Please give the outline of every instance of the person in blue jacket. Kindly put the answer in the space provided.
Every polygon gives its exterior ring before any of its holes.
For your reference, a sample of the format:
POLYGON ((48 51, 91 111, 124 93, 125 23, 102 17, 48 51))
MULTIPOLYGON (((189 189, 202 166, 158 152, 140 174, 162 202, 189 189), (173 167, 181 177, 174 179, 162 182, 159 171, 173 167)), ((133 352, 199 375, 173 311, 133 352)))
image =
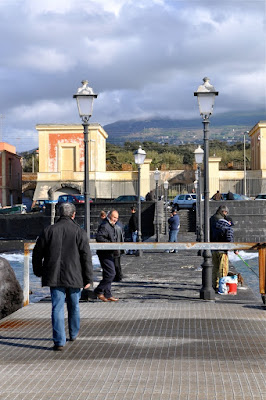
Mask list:
MULTIPOLYGON (((177 242, 178 240, 178 234, 180 226, 180 220, 176 209, 173 209, 171 215, 172 216, 168 219, 169 229, 169 238, 168 242, 177 242)), ((178 250, 171 250, 166 252, 174 253, 178 252, 177 251, 178 250)))
MULTIPOLYGON (((234 225, 232 218, 228 216, 229 210, 227 206, 223 205, 218 208, 216 212, 210 219, 210 242, 234 242, 234 234, 232 226, 234 225)), ((212 276, 212 285, 214 290, 218 293, 219 279, 224 277, 228 275, 229 267, 228 251, 224 250, 212 250, 212 261, 213 265, 212 276)), ((233 253, 238 254, 237 249, 233 253)))

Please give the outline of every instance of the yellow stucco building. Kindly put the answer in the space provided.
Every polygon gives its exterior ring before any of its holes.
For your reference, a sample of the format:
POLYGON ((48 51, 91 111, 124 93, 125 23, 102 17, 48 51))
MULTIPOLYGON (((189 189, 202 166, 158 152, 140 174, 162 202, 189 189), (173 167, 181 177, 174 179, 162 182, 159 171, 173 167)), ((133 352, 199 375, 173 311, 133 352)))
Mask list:
MULTIPOLYGON (((248 191, 250 195, 255 195, 262 192, 266 193, 266 121, 260 121, 250 130, 249 135, 251 142, 251 170, 246 170, 246 180, 248 184, 248 191)), ((244 178, 244 171, 234 170, 219 170, 219 166, 220 158, 210 157, 209 162, 210 188, 210 197, 220 188, 221 193, 229 190, 228 189, 237 193, 243 193, 242 186, 244 178)))
MULTIPOLYGON (((39 171, 37 175, 37 184, 34 196, 34 200, 43 199, 57 199, 59 195, 66 193, 83 193, 84 177, 84 139, 83 126, 79 124, 66 125, 62 124, 47 124, 36 126, 39 136, 39 171)), ((100 124, 89 124, 89 155, 88 159, 89 169, 90 193, 91 197, 100 198, 114 198, 120 195, 127 194, 135 194, 138 176, 138 171, 106 171, 106 140, 108 136, 100 124)), ((141 195, 144 196, 150 189, 150 159, 146 159, 144 164, 141 169, 141 195)))
MULTIPOLYGON (((83 193, 84 177, 84 139, 83 126, 79 124, 66 125, 61 124, 36 125, 39 136, 39 170, 37 178, 37 185, 34 195, 34 200, 52 198, 57 199, 60 194, 67 193, 83 193)), ((137 171, 106 171, 106 140, 108 136, 100 124, 89 124, 89 167, 90 195, 94 198, 113 198, 125 194, 136 194, 138 175, 137 171)), ((251 170, 246 170, 246 179, 249 184, 249 192, 253 195, 266 191, 266 153, 266 121, 260 121, 250 130, 249 135, 251 139, 251 170)), ((244 171, 230 170, 219 170, 220 157, 211 156, 209 160, 209 181, 210 197, 218 190, 225 192, 229 190, 238 193, 243 193, 244 171)), ((151 159, 146 159, 141 169, 141 195, 145 196, 147 192, 154 188, 153 174, 150 170, 151 159)), ((183 171, 161 171, 160 186, 166 179, 170 180, 176 174, 183 171)))

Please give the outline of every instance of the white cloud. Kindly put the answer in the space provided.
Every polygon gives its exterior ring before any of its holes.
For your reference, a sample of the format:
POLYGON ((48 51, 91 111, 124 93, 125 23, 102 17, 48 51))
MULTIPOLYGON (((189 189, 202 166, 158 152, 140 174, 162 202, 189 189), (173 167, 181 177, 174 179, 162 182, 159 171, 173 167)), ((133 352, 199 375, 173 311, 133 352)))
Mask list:
POLYGON ((80 122, 72 96, 83 79, 87 79, 99 96, 95 103, 93 121, 103 124, 121 120, 162 115, 177 118, 198 117, 198 112, 193 93, 206 74, 219 92, 215 112, 257 110, 265 107, 265 64, 265 3, 260 0, 224 0, 220 2, 208 0, 51 0, 43 1, 27 0, 23 2, 0 0, 0 46, 1 50, 0 99, 0 113, 5 115, 5 126, 8 131, 32 130, 37 123, 57 123, 80 122))
POLYGON ((38 134, 36 130, 34 128, 30 129, 22 129, 11 127, 3 136, 3 140, 15 146, 17 152, 20 152, 34 149, 39 147, 38 138, 38 134))
POLYGON ((75 66, 76 61, 70 58, 68 54, 64 54, 60 53, 57 49, 53 48, 39 48, 34 46, 27 49, 27 50, 17 62, 19 66, 46 72, 50 73, 57 72, 63 72, 67 71, 75 66))
POLYGON ((21 105, 10 110, 9 117, 16 120, 18 119, 22 122, 35 120, 37 122, 34 124, 43 123, 64 123, 65 119, 69 121, 69 116, 75 117, 75 111, 77 117, 78 115, 76 108, 76 103, 74 99, 64 100, 54 101, 44 100, 38 101, 29 105, 21 105))
POLYGON ((74 4, 73 0, 47 0, 43 1, 29 0, 24 0, 25 5, 24 3, 25 8, 32 18, 33 17, 41 14, 52 13, 65 14, 65 13, 70 11, 74 4))

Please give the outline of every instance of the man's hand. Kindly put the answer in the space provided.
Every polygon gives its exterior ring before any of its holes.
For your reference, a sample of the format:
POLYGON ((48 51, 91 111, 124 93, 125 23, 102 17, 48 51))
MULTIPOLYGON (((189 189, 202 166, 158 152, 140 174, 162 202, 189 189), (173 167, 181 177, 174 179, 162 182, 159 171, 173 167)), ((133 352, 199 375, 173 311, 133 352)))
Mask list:
POLYGON ((89 288, 91 284, 89 282, 85 287, 84 285, 84 289, 89 289, 89 288))
POLYGON ((239 253, 239 251, 238 250, 234 250, 234 254, 238 255, 239 253))

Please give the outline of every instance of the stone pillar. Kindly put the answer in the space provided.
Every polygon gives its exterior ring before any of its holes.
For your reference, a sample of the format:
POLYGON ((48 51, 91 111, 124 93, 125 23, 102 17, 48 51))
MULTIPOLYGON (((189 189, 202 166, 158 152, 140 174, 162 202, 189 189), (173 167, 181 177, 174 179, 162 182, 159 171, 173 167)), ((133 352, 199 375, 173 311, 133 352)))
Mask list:
POLYGON ((219 189, 219 164, 222 158, 213 156, 214 157, 209 157, 209 183, 210 199, 219 189))
POLYGON ((146 158, 143 165, 141 167, 141 172, 140 191, 140 195, 144 197, 146 196, 146 195, 150 190, 150 165, 152 161, 152 159, 148 159, 146 158))

